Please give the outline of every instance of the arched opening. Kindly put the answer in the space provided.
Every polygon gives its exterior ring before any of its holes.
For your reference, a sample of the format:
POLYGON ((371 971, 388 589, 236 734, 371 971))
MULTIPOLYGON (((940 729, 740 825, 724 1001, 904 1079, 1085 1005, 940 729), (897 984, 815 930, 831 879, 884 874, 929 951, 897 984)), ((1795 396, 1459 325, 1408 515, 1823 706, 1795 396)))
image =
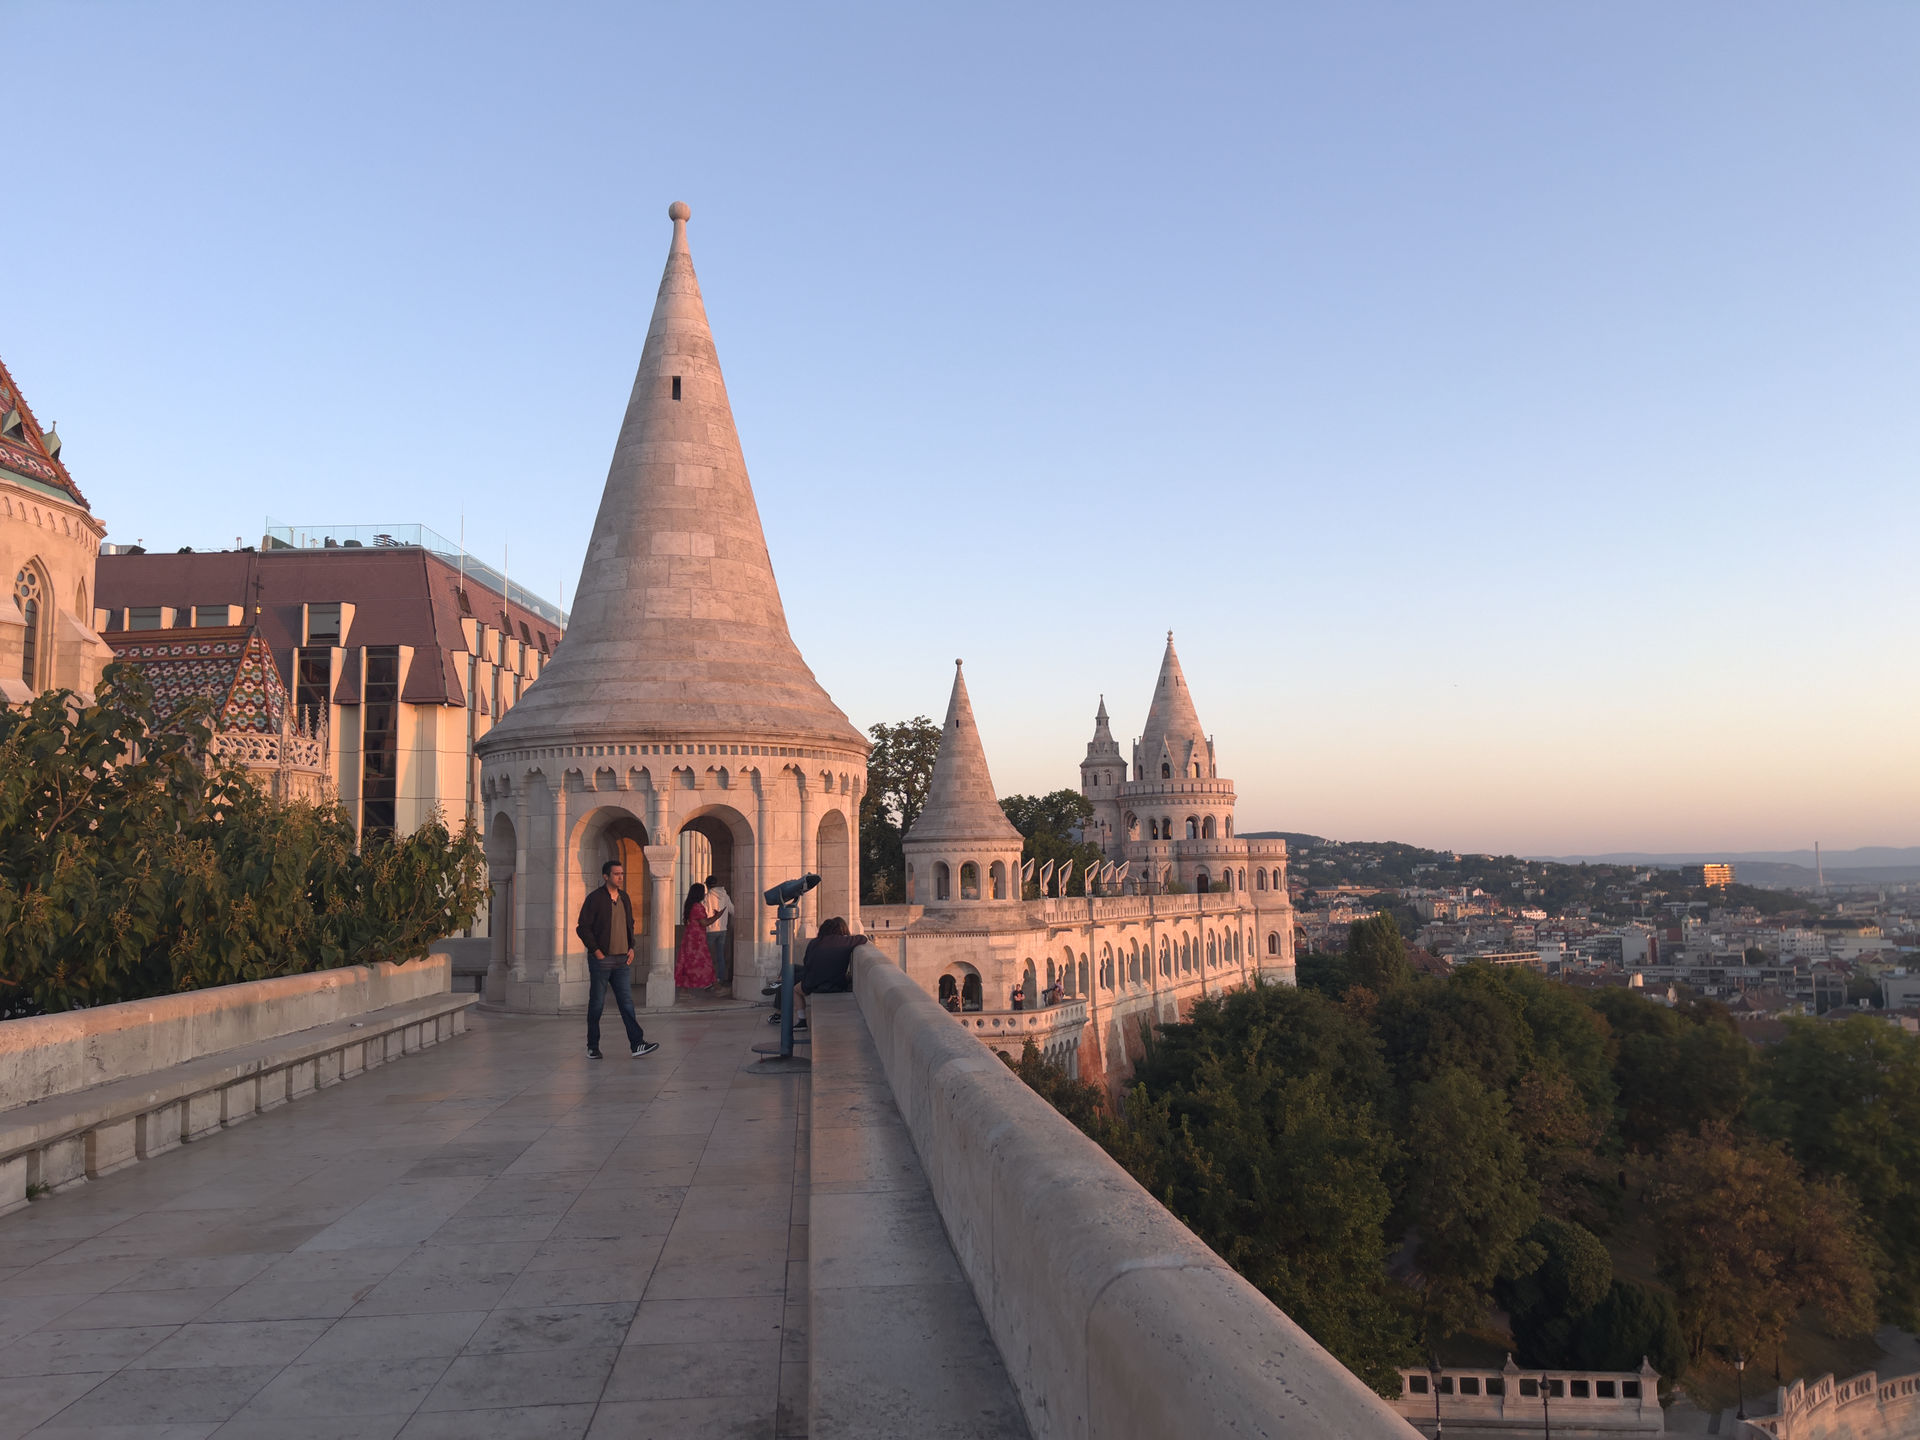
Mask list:
POLYGON ((1023 969, 1023 990, 1025 1007, 1030 1010, 1040 1009, 1043 1005, 1040 991, 1038 987, 1035 963, 1032 959, 1027 959, 1023 969))
MULTIPOLYGON (((623 865, 635 925, 633 941, 637 955, 644 957, 649 944, 651 910, 651 874, 642 848, 649 843, 649 831, 637 816, 624 809, 605 807, 587 814, 576 831, 577 895, 582 896, 603 883, 602 866, 609 859, 623 865)), ((569 914, 563 943, 571 950, 577 947, 569 914)))
POLYGON ((1204 869, 1196 873, 1196 891, 1202 894, 1209 893, 1210 887, 1210 877, 1204 869))
POLYGON ((938 981, 938 999, 942 1006, 951 1010, 959 1008, 959 988, 955 976, 951 974, 942 974, 938 981))
POLYGON ((517 948, 514 920, 514 895, 517 860, 517 837, 514 825, 506 813, 496 815, 487 833, 485 846, 491 889, 489 898, 488 923, 490 968, 510 967, 516 958, 517 948))
POLYGON ((1124 817, 1123 824, 1125 838, 1129 841, 1134 841, 1138 840, 1139 824, 1137 816, 1134 812, 1127 812, 1124 817))
POLYGON ((1199 839, 1199 823, 1196 817, 1188 817, 1186 824, 1186 835, 1189 840, 1199 839))
POLYGON ((1173 972, 1173 950, 1169 940, 1163 939, 1161 943, 1160 954, 1160 968, 1163 976, 1170 976, 1173 972))
POLYGON ((1003 900, 1007 898, 1007 871, 1005 863, 1001 861, 994 861, 989 868, 990 892, 992 900, 1003 900))
POLYGON ((1078 962, 1078 976, 1079 984, 1077 993, 1083 996, 1089 994, 1089 971, 1087 959, 1083 958, 1078 962))
POLYGON ((1130 954, 1127 967, 1127 980, 1129 984, 1139 984, 1141 979, 1138 951, 1130 954))
POLYGON ((1276 932, 1270 932, 1267 939, 1267 951, 1269 955, 1278 956, 1280 952, 1280 935, 1276 932))
POLYGON ((1215 819, 1210 814, 1203 819, 1201 827, 1201 838, 1211 840, 1216 838, 1215 819))
POLYGON ((981 978, 972 966, 961 963, 951 966, 942 980, 943 985, 950 982, 957 983, 962 1011, 980 1011, 983 1007, 982 998, 983 994, 981 978))
POLYGON ((1163 763, 1161 766, 1161 778, 1166 779, 1171 779, 1171 770, 1170 763, 1163 763))
POLYGON ((821 919, 838 917, 853 921, 852 877, 855 871, 850 842, 850 832, 846 816, 838 809, 830 809, 822 815, 817 828, 815 862, 822 881, 817 888, 818 902, 817 914, 821 919))
MULTIPOLYGON (((678 832, 675 883, 672 889, 672 913, 664 918, 672 948, 678 946, 685 899, 694 883, 705 884, 710 875, 726 890, 736 906, 725 943, 728 977, 738 977, 744 970, 750 979, 757 968, 753 917, 756 913, 754 837, 751 825, 740 812, 724 805, 713 805, 686 817, 678 832)), ((646 888, 632 879, 634 871, 629 867, 630 888, 635 892, 636 919, 646 888)))
POLYGON ((1206 957, 1208 968, 1213 968, 1217 967, 1219 959, 1218 953, 1217 936, 1215 932, 1209 932, 1206 938, 1206 957))
POLYGON ((914 865, 909 863, 906 868, 906 899, 909 904, 919 903, 920 899, 917 886, 917 878, 914 865))
POLYGON ((1202 765, 1198 762, 1193 763, 1193 778, 1203 778, 1203 774, 1202 765))
POLYGON ((46 687, 41 677, 49 648, 45 636, 49 592, 44 574, 37 563, 29 562, 17 572, 14 588, 14 598, 24 623, 21 677, 27 686, 37 691, 46 687))
POLYGON ((936 862, 933 869, 934 889, 934 900, 939 901, 947 901, 951 899, 951 872, 947 863, 943 861, 936 862))
POLYGON ((1264 868, 1256 869, 1256 889, 1264 892, 1267 888, 1267 873, 1264 868))
POLYGON ((1236 872, 1236 883, 1235 888, 1243 893, 1246 889, 1246 873, 1243 867, 1236 872))
POLYGON ((980 873, 978 865, 974 862, 963 862, 960 871, 960 894, 962 900, 978 900, 980 896, 980 873))
POLYGON ((1225 818, 1224 825, 1224 835, 1229 839, 1233 838, 1233 817, 1230 815, 1225 818))

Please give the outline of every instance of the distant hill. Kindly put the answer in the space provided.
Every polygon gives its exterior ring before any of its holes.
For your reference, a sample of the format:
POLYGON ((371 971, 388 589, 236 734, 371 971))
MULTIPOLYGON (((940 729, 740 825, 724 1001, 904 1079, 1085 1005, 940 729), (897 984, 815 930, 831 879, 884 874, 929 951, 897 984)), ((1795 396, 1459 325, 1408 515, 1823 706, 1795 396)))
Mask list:
MULTIPOLYGON (((1763 852, 1617 852, 1593 855, 1532 857, 1564 863, 1649 865, 1663 868, 1710 862, 1733 862, 1741 881, 1765 885, 1811 887, 1816 883, 1815 852, 1810 848, 1803 850, 1763 852)), ((1920 880, 1920 847, 1881 847, 1822 851, 1820 868, 1829 882, 1864 884, 1894 884, 1920 880)))

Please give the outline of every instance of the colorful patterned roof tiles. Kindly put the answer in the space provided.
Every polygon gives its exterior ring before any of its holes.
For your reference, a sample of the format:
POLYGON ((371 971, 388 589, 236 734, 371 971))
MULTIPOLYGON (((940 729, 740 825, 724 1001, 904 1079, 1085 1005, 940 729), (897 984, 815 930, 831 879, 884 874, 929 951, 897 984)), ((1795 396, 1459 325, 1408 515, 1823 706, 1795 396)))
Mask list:
POLYGON ((136 665, 154 690, 156 717, 163 721, 189 700, 205 697, 217 706, 216 732, 246 731, 278 734, 286 711, 287 694, 265 640, 255 627, 211 627, 192 629, 112 632, 106 637, 118 660, 136 665))

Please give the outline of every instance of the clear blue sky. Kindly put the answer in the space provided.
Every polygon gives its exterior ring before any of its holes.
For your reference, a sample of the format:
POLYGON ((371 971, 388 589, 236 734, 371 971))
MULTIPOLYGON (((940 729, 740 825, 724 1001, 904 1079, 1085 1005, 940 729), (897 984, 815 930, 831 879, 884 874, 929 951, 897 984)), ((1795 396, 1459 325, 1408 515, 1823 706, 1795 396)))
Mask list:
POLYGON ((116 541, 217 546, 276 522, 423 522, 468 541, 543 593, 572 589, 666 250, 670 199, 693 205, 692 243, 796 638, 856 724, 941 711, 960 655, 1002 791, 1071 785, 1103 690, 1123 741, 1138 732, 1168 627, 1241 800, 1241 826, 1521 852, 1920 843, 1920 484, 1920 8, 1909 4, 1366 4, 1221 7, 0 3, 11 177, 0 245, 0 349, 116 541))

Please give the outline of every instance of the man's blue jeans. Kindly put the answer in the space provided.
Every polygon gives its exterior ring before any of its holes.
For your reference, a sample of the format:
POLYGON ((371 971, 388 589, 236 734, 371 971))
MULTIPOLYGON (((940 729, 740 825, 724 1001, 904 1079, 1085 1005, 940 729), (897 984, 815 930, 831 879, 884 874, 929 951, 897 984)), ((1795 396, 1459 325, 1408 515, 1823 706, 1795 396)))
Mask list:
POLYGON ((588 1050, 598 1050, 600 1043, 600 1022, 604 1007, 607 988, 611 987, 631 1048, 642 1044, 643 1032, 636 1016, 631 987, 631 966, 623 961, 617 964, 590 960, 590 991, 587 1026, 588 1050))
POLYGON ((710 952, 713 959, 716 983, 725 983, 729 981, 731 973, 729 965, 729 933, 726 928, 707 931, 710 952))

